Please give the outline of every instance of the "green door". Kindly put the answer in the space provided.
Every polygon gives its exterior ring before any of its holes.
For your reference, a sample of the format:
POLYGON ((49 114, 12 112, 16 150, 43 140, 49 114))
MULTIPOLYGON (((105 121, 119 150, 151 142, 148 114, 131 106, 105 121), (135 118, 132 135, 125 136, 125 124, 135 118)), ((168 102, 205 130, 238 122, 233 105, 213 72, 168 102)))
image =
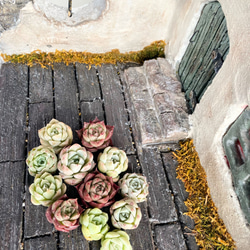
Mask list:
POLYGON ((193 112, 196 102, 199 102, 208 86, 211 84, 214 77, 220 68, 229 51, 229 40, 225 16, 220 4, 217 2, 211 2, 204 6, 199 20, 196 26, 186 51, 179 65, 178 74, 184 90, 190 111, 193 112))

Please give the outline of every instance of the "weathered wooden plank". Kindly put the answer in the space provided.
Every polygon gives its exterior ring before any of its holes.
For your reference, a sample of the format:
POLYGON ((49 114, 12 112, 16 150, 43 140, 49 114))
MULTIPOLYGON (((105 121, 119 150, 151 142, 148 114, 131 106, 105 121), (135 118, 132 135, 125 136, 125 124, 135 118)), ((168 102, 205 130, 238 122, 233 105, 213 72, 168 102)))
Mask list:
POLYGON ((85 122, 89 122, 93 120, 97 117, 100 121, 103 121, 104 119, 104 114, 103 105, 101 101, 95 101, 91 102, 81 102, 80 106, 81 110, 81 118, 82 124, 85 122))
POLYGON ((19 160, 25 160, 25 149, 26 127, 26 100, 28 88, 28 67, 23 65, 3 64, 1 68, 0 75, 0 143, 1 147, 0 154, 0 161, 19 160))
POLYGON ((141 173, 142 171, 139 161, 136 157, 135 155, 132 155, 128 156, 128 168, 126 172, 127 173, 141 173))
POLYGON ((132 138, 130 132, 128 117, 128 114, 125 108, 124 98, 122 93, 122 89, 119 77, 117 73, 117 70, 114 65, 109 64, 105 64, 98 68, 99 76, 104 102, 106 118, 107 125, 114 125, 115 127, 114 133, 112 137, 113 144, 127 153, 134 153, 134 149, 132 143, 132 138))
POLYGON ((1 212, 0 217, 0 247, 2 250, 15 249, 19 249, 21 241, 22 229, 23 208, 22 208, 24 188, 24 182, 25 162, 23 161, 11 163, 12 162, 4 163, 0 163, 1 174, 0 177, 0 208, 1 212))
POLYGON ((70 126, 73 132, 73 138, 74 138, 73 142, 79 142, 78 138, 75 131, 80 128, 80 121, 78 109, 77 87, 77 83, 75 77, 75 71, 73 65, 66 66, 65 64, 54 64, 54 85, 55 91, 54 89, 55 101, 55 118, 60 121, 61 121, 70 126))
POLYGON ((27 239, 24 241, 24 249, 27 250, 39 250, 37 249, 56 250, 57 248, 57 241, 55 237, 56 236, 50 235, 46 236, 40 237, 39 238, 27 239))
POLYGON ((159 222, 165 223, 177 221, 177 214, 171 191, 165 174, 163 165, 162 160, 160 155, 155 148, 144 148, 142 151, 142 155, 139 155, 140 165, 141 163, 143 174, 146 176, 149 183, 149 194, 148 198, 149 212, 150 217, 156 221, 159 222))
MULTIPOLYGON (((34 177, 30 176, 26 169, 26 184, 25 205, 25 209, 24 232, 24 238, 48 234, 52 232, 53 226, 47 220, 45 216, 46 208, 42 206, 36 206, 31 203, 31 199, 30 194, 28 188, 34 182, 34 177)), ((28 151, 32 150, 31 149, 40 145, 40 141, 38 135, 38 130, 47 125, 53 117, 54 110, 53 103, 38 103, 34 104, 30 104, 29 109, 29 122, 28 145, 28 151)))
POLYGON ((76 63, 76 72, 79 89, 80 101, 91 101, 101 99, 101 96, 99 83, 96 71, 96 69, 93 65, 89 70, 89 65, 76 63))
POLYGON ((186 51, 180 64, 179 71, 179 75, 181 79, 182 82, 186 77, 188 65, 190 64, 190 58, 193 58, 193 54, 197 48, 197 43, 196 43, 206 32, 209 28, 209 27, 212 20, 211 18, 209 22, 207 22, 207 17, 209 17, 221 6, 218 4, 215 5, 207 4, 204 8, 200 16, 204 16, 204 18, 200 18, 195 28, 194 33, 194 34, 190 40, 190 42, 186 51))
POLYGON ((151 230, 151 226, 149 220, 148 214, 147 211, 146 202, 144 202, 138 204, 141 209, 142 214, 142 218, 139 225, 137 229, 133 230, 128 230, 126 231, 130 237, 130 242, 132 246, 133 249, 142 249, 153 250, 154 248, 153 238, 151 230))
POLYGON ((53 94, 52 71, 50 67, 46 68, 42 68, 40 65, 36 65, 30 68, 30 78, 29 93, 30 103, 47 102, 53 102, 53 94))
POLYGON ((173 224, 161 225, 157 225, 155 228, 155 237, 156 241, 157 249, 162 250, 183 250, 187 249, 181 228, 178 222, 173 224))
POLYGON ((175 198, 175 203, 177 207, 179 219, 181 223, 182 229, 184 233, 184 237, 186 241, 188 248, 193 250, 198 249, 194 235, 192 235, 192 229, 194 229, 194 221, 188 216, 184 214, 184 213, 188 211, 186 205, 185 207, 184 201, 188 198, 188 194, 185 189, 183 182, 179 179, 177 179, 177 175, 176 170, 178 163, 173 157, 172 152, 168 152, 170 153, 163 153, 162 156, 163 161, 167 176, 172 190, 175 198))
POLYGON ((59 240, 60 244, 59 245, 59 249, 66 249, 83 250, 90 250, 89 243, 84 237, 82 234, 80 226, 78 228, 69 232, 70 233, 59 232, 59 240))

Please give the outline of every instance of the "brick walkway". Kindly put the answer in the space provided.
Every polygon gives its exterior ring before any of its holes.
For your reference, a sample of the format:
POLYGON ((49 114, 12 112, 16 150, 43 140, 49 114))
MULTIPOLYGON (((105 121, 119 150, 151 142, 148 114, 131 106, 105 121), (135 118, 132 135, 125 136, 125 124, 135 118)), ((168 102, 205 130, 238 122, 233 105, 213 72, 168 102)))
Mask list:
MULTIPOLYGON (((82 235, 80 228, 68 234, 55 231, 52 225, 48 223, 45 217, 45 207, 32 205, 28 188, 34 179, 27 174, 25 160, 28 152, 34 147, 40 145, 37 130, 44 127, 53 117, 71 126, 73 131, 81 128, 84 121, 93 120, 96 116, 101 120, 105 120, 106 124, 116 126, 113 137, 113 144, 121 149, 125 150, 129 159, 129 171, 142 172, 147 178, 150 184, 148 201, 140 204, 143 215, 142 221, 136 230, 127 231, 130 236, 132 245, 134 250, 146 250, 157 249, 161 250, 198 249, 192 234, 193 223, 191 219, 183 214, 186 210, 184 203, 187 196, 182 183, 176 179, 176 162, 172 157, 172 152, 178 148, 178 140, 186 137, 188 130, 188 117, 185 111, 185 103, 180 90, 180 85, 168 69, 162 60, 148 62, 142 67, 136 67, 105 65, 88 69, 88 65, 79 64, 67 66, 58 63, 53 68, 43 69, 39 66, 29 68, 23 65, 3 64, 0 75, 0 147, 0 165, 2 172, 0 179, 0 198, 1 220, 0 231, 1 235, 0 242, 1 249, 87 249, 100 249, 100 242, 87 242, 82 235), (163 81, 167 84, 159 86, 163 81)), ((74 142, 80 142, 74 132, 74 142)))

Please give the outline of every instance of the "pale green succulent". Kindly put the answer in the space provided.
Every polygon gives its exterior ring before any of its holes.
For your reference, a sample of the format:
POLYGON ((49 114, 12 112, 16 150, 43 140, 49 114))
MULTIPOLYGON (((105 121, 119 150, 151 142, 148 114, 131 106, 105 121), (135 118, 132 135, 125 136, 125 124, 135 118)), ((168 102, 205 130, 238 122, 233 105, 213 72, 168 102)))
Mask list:
POLYGON ((46 147, 41 145, 32 149, 28 154, 28 156, 26 160, 26 164, 27 164, 29 168, 28 169, 30 175, 34 176, 37 174, 45 172, 54 173, 56 172, 57 168, 57 157, 55 154, 54 150, 50 147, 46 147))
POLYGON ((142 217, 141 211, 136 202, 132 199, 128 198, 124 198, 124 199, 118 201, 113 204, 110 208, 111 221, 114 227, 121 229, 121 228, 126 230, 129 229, 133 229, 137 228, 139 224, 142 217))
POLYGON ((132 247, 130 243, 128 234, 125 232, 117 229, 107 233, 102 239, 101 242, 101 246, 100 250, 132 250, 132 247))
POLYGON ((93 160, 93 154, 80 145, 76 143, 71 146, 65 147, 61 150, 59 157, 58 168, 60 172, 60 174, 66 183, 70 185, 75 185, 79 184, 90 171, 94 168, 95 164, 93 160))
POLYGON ((81 215, 80 220, 80 224, 82 224, 82 231, 83 235, 86 239, 90 241, 95 240, 99 240, 109 231, 109 227, 107 223, 108 221, 108 214, 104 212, 103 212, 98 208, 92 208, 94 209, 89 208, 81 215))
POLYGON ((119 148, 113 147, 108 147, 104 149, 103 153, 100 153, 98 157, 98 167, 99 171, 113 178, 114 182, 118 181, 119 179, 119 174, 127 170, 128 166, 128 159, 126 153, 122 150, 117 149, 119 148))
POLYGON ((128 197, 133 199, 138 203, 145 201, 148 194, 148 186, 149 186, 147 182, 146 177, 140 174, 132 173, 127 173, 122 177, 124 178, 120 179, 118 183, 120 187, 120 191, 122 196, 124 197, 128 197))
POLYGON ((73 139, 73 134, 71 128, 67 125, 55 119, 52 119, 49 124, 48 124, 44 127, 38 131, 39 139, 40 137, 40 143, 45 146, 48 147, 48 146, 52 147, 56 154, 60 152, 62 148, 71 144, 73 139))
POLYGON ((60 175, 53 176, 49 173, 46 172, 39 174, 38 173, 35 177, 34 183, 30 185, 29 190, 31 194, 31 201, 34 205, 38 205, 49 206, 55 201, 65 194, 66 190, 66 186, 63 182, 62 184, 62 179, 60 175))

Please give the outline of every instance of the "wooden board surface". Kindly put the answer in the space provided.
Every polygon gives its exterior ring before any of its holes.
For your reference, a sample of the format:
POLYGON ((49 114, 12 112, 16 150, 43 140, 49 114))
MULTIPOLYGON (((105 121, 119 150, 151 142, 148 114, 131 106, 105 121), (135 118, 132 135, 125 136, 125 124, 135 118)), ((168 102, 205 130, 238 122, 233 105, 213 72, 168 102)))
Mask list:
MULTIPOLYGON (((172 160, 165 157, 161 150, 178 147, 171 145, 158 147, 154 146, 143 149, 140 153, 135 150, 140 143, 138 137, 134 135, 131 127, 130 120, 133 110, 130 110, 128 96, 123 94, 123 85, 120 79, 123 70, 111 65, 103 65, 96 69, 92 66, 90 70, 84 65, 79 64, 66 66, 62 64, 56 64, 54 68, 43 69, 39 66, 31 68, 21 65, 6 64, 2 66, 0 81, 0 93, 1 101, 0 112, 2 116, 1 125, 1 149, 0 167, 3 172, 0 178, 0 205, 1 211, 5 211, 7 206, 7 212, 0 215, 1 246, 7 249, 70 249, 96 250, 100 249, 100 242, 88 242, 82 235, 80 227, 68 234, 56 231, 52 224, 48 223, 45 216, 46 207, 36 206, 31 203, 28 189, 34 178, 29 175, 25 163, 28 151, 40 144, 37 131, 48 124, 53 117, 71 126, 73 130, 80 129, 84 122, 92 120, 96 117, 115 127, 113 144, 124 150, 129 154, 129 165, 128 172, 144 173, 150 183, 148 201, 140 204, 143 216, 139 227, 135 230, 128 231, 132 245, 135 250, 145 249, 150 250, 162 249, 169 244, 167 239, 163 243, 161 239, 166 231, 171 230, 171 237, 178 237, 188 242, 188 238, 183 236, 179 228, 184 222, 179 215, 176 197, 180 197, 178 186, 175 188, 169 175, 174 175, 174 164, 167 163, 172 160), (173 222, 176 226, 171 229, 173 222)), ((175 239, 176 244, 183 245, 183 241, 175 239)), ((74 142, 81 142, 74 133, 74 142)), ((183 202, 182 198, 177 202, 183 202)))

